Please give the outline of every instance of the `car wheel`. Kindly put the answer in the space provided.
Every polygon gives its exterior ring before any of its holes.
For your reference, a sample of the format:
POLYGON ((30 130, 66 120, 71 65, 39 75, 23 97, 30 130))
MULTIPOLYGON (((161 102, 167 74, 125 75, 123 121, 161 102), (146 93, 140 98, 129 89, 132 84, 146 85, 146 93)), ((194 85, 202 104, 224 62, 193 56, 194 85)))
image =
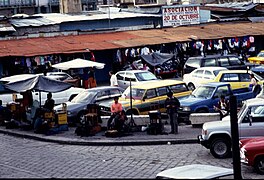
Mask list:
POLYGON ((231 148, 230 144, 227 139, 221 138, 217 138, 213 140, 211 144, 210 151, 212 155, 216 158, 225 158, 229 156, 231 152, 231 148))
POLYGON ((195 88, 194 84, 193 83, 189 83, 188 86, 189 89, 193 91, 195 88))
POLYGON ((76 123, 79 123, 83 125, 85 124, 85 113, 86 112, 83 111, 79 112, 76 123))
POLYGON ((260 157, 258 157, 255 162, 254 165, 254 167, 257 172, 258 173, 263 175, 264 173, 264 156, 260 157))

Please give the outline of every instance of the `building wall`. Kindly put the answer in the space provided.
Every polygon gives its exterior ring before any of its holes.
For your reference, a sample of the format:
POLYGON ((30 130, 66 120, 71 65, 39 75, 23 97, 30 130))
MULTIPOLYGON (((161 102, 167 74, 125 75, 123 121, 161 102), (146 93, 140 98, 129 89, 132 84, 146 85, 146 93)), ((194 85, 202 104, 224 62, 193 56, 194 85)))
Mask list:
POLYGON ((60 24, 60 30, 63 31, 70 31, 74 30, 87 31, 99 29, 114 28, 121 28, 136 27, 138 28, 146 26, 146 27, 153 28, 155 24, 156 25, 157 25, 161 23, 161 17, 143 17, 145 18, 139 17, 135 17, 137 18, 116 19, 114 19, 108 20, 110 19, 96 20, 92 21, 92 20, 87 21, 71 22, 64 22, 60 24))
POLYGON ((60 0, 60 13, 80 13, 82 11, 82 7, 81 0, 60 0))

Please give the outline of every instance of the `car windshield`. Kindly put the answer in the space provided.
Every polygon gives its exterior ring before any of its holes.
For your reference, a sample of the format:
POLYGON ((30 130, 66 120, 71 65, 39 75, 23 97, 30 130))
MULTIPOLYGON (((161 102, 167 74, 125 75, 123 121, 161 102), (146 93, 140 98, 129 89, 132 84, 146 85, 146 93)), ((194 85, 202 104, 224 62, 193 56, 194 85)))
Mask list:
POLYGON ((222 71, 226 69, 222 69, 220 70, 214 70, 213 73, 216 77, 217 76, 221 70, 222 71))
MULTIPOLYGON (((144 89, 138 89, 132 88, 132 98, 135 99, 139 100, 143 99, 143 98, 145 91, 144 89)), ((122 95, 122 98, 130 98, 130 87, 128 87, 124 92, 122 95)))
POLYGON ((93 91, 89 91, 85 90, 87 91, 83 91, 76 96, 70 101, 73 103, 81 103, 85 102, 86 103, 90 103, 92 99, 96 96, 97 92, 93 91))
POLYGON ((257 56, 258 57, 264 57, 264 52, 260 52, 257 56))
POLYGON ((140 81, 145 81, 152 80, 156 80, 157 78, 155 75, 150 72, 141 72, 139 73, 135 73, 135 75, 139 82, 140 81))
POLYGON ((201 86, 197 88, 192 92, 192 95, 196 97, 209 98, 211 97, 215 89, 215 87, 205 86, 201 86))

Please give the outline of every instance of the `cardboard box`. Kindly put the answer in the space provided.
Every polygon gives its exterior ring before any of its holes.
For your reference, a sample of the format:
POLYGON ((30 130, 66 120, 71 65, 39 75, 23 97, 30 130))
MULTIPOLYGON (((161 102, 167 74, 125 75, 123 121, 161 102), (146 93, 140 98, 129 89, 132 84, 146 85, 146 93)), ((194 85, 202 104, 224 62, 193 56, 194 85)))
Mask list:
POLYGON ((69 123, 67 121, 67 113, 59 113, 58 116, 58 124, 60 125, 69 123))

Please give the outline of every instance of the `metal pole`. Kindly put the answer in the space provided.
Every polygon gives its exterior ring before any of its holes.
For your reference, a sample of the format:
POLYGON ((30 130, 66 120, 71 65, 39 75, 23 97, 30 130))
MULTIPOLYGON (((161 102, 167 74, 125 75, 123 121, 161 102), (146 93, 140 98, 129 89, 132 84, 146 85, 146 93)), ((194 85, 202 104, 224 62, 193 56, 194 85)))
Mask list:
POLYGON ((232 145, 232 149, 233 165, 234 179, 242 179, 241 172, 240 154, 239 143, 239 138, 237 113, 237 101, 236 96, 232 95, 230 97, 230 115, 231 121, 230 119, 231 129, 232 145))
POLYGON ((108 23, 110 29, 110 0, 108 0, 108 23))
POLYGON ((131 123, 133 121, 133 117, 132 108, 132 91, 131 78, 130 79, 130 103, 131 117, 131 123))

